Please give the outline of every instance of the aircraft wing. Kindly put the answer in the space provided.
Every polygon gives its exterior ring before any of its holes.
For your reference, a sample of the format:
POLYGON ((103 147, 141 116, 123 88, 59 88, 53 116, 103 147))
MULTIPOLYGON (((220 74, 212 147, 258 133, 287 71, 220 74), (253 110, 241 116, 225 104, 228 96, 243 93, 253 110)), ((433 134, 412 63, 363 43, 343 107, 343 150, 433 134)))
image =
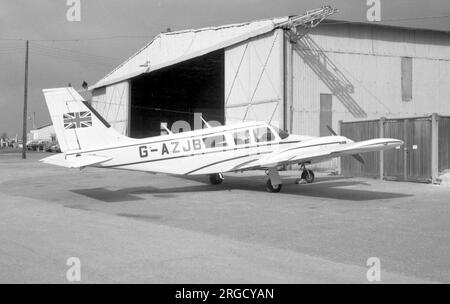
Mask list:
POLYGON ((102 156, 98 155, 86 155, 84 154, 80 156, 76 157, 67 158, 65 154, 58 154, 53 156, 52 156, 39 160, 42 162, 49 164, 70 168, 81 168, 98 164, 108 161, 112 159, 111 157, 102 156))
POLYGON ((266 168, 281 165, 301 163, 312 162, 317 162, 341 156, 358 154, 360 153, 378 151, 390 149, 403 145, 402 141, 395 139, 382 138, 378 139, 374 139, 358 142, 334 145, 325 147, 315 146, 309 146, 303 143, 285 150, 276 151, 257 161, 252 164, 252 168, 257 167, 261 167, 266 168))

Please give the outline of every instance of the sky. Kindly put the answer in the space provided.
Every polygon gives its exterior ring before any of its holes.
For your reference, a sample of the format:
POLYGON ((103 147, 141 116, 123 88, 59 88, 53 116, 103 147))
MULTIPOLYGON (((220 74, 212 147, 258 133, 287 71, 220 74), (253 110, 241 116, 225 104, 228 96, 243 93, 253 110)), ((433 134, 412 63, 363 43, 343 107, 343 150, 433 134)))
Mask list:
MULTIPOLYGON (((80 22, 68 22, 66 15, 69 8, 66 0, 0 0, 0 134, 4 132, 11 136, 21 135, 23 108, 25 40, 30 40, 28 111, 29 118, 35 117, 35 125, 40 126, 50 122, 41 89, 46 88, 66 86, 70 83, 76 88, 80 88, 83 81, 93 84, 142 47, 156 35, 169 27, 173 30, 179 30, 212 26, 297 14, 325 5, 330 5, 340 10, 332 19, 367 22, 366 15, 368 7, 366 0, 333 0, 329 1, 307 0, 148 0, 80 0, 80 22)), ((402 26, 424 28, 450 31, 450 17, 440 18, 444 16, 450 16, 450 0, 381 0, 381 23, 402 26)))

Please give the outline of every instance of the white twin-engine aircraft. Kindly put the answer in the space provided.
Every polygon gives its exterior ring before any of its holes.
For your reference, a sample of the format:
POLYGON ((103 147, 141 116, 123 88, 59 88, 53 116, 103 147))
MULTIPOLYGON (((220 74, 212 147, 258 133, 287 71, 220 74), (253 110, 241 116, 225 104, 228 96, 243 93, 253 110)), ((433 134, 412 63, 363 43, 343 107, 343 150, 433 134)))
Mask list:
POLYGON ((304 165, 346 155, 352 155, 359 161, 363 161, 359 153, 391 149, 404 144, 400 140, 382 138, 356 142, 342 136, 315 137, 291 135, 264 122, 245 122, 227 126, 211 127, 205 122, 207 128, 174 134, 167 130, 169 134, 143 139, 135 139, 124 136, 115 131, 74 89, 69 87, 43 90, 50 114, 61 149, 63 153, 43 159, 45 163, 71 168, 91 167, 130 170, 181 175, 209 175, 211 184, 220 184, 224 179, 221 173, 265 169, 269 178, 266 185, 269 192, 280 192, 282 183, 278 171, 279 166, 299 163, 303 169, 301 177, 308 182, 313 182, 314 176, 312 171, 306 169, 304 165))

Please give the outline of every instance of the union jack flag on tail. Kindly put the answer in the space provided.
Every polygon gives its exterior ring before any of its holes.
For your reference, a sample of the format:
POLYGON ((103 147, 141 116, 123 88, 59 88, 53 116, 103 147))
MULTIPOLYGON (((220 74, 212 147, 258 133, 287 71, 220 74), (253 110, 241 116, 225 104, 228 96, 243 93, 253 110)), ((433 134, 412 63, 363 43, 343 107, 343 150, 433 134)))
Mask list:
POLYGON ((85 111, 81 112, 74 112, 63 114, 64 126, 65 129, 74 129, 78 128, 91 127, 92 125, 92 116, 91 112, 85 111))

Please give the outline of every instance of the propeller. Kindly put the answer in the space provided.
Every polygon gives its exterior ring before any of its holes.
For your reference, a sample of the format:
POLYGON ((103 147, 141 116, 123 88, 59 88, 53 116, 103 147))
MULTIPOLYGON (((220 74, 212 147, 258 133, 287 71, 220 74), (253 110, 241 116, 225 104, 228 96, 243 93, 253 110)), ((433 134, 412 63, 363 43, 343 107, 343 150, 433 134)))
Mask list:
POLYGON ((365 165, 365 162, 362 156, 360 155, 362 154, 355 154, 351 155, 351 156, 363 165, 365 165))
MULTIPOLYGON (((356 160, 363 165, 365 165, 365 163, 364 158, 360 155, 362 154, 352 154, 351 156, 356 160)), ((328 125, 327 124, 327 128, 329 131, 333 136, 337 136, 337 133, 328 125)))
POLYGON ((338 134, 328 125, 326 126, 329 131, 333 136, 337 136, 338 134))

